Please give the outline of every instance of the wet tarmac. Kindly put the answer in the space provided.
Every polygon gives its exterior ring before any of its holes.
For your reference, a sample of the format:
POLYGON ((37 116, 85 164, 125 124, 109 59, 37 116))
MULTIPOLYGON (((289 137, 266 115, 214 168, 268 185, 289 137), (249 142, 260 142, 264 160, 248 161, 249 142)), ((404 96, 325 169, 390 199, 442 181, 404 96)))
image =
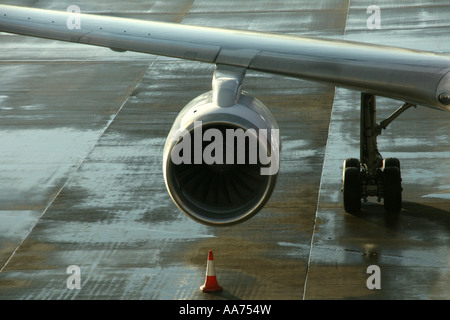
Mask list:
MULTIPOLYGON (((181 213, 172 202, 165 188, 162 170, 162 150, 173 121, 184 105, 200 94, 210 90, 214 66, 135 53, 119 53, 106 49, 10 35, 0 35, 0 185, 0 299, 187 299, 198 300, 221 299, 450 299, 450 259, 450 186, 449 113, 421 108, 409 110, 390 126, 378 140, 381 154, 400 158, 402 166, 404 209, 399 217, 387 217, 381 205, 373 201, 365 204, 359 215, 346 214, 342 208, 341 181, 342 160, 359 154, 359 93, 310 82, 253 72, 247 73, 243 88, 267 105, 278 121, 283 145, 279 178, 275 192, 266 207, 251 220, 232 227, 214 228, 198 224, 181 213), (208 250, 213 250, 218 281, 225 290, 219 294, 205 294, 198 289, 204 281, 208 250), (80 266, 81 289, 69 289, 67 268, 72 265, 80 266), (379 266, 381 289, 369 289, 367 268, 372 265, 379 266)), ((450 52, 450 44, 441 40, 450 32, 448 0, 392 6, 391 1, 379 1, 382 17, 380 30, 367 30, 366 1, 268 1, 222 2, 218 5, 207 0, 142 1, 134 7, 106 0, 96 2, 78 1, 81 11, 193 24, 316 36, 333 37, 450 52)), ((69 1, 2 1, 2 3, 64 10, 73 3, 69 1)), ((400 106, 402 102, 378 98, 378 114, 380 121, 400 106)))

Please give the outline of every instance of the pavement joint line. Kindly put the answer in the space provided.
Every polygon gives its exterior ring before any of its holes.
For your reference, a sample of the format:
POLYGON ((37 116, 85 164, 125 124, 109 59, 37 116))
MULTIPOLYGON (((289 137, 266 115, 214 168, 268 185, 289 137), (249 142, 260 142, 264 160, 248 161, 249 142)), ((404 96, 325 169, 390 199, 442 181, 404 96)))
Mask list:
POLYGON ((75 175, 81 166, 92 152, 105 133, 114 121, 125 105, 129 99, 131 95, 142 81, 145 75, 152 67, 157 59, 156 57, 151 62, 148 67, 141 75, 139 79, 135 84, 132 90, 129 90, 128 95, 118 110, 111 118, 107 123, 96 141, 86 154, 79 162, 72 173, 67 180, 54 196, 49 202, 41 214, 36 220, 30 228, 28 232, 25 236, 11 253, 0 268, 0 273, 2 272, 11 260, 21 246, 29 236, 36 226, 40 220, 45 214, 69 183, 75 175))
MULTIPOLYGON (((310 250, 308 255, 308 259, 306 267, 304 283, 303 289, 302 300, 306 300, 307 285, 311 264, 311 259, 314 242, 317 220, 317 216, 319 211, 323 180, 324 176, 324 169, 326 162, 327 151, 329 143, 330 129, 331 129, 333 115, 334 105, 334 100, 336 97, 336 86, 334 89, 334 97, 330 117, 329 125, 327 135, 327 142, 324 154, 323 162, 321 170, 322 170, 321 175, 318 194, 316 212, 314 218, 310 246, 310 250)), ((351 4, 351 0, 348 0, 346 19, 343 32, 343 36, 345 37, 351 4)))
POLYGON ((330 131, 332 123, 333 112, 334 108, 334 100, 336 96, 336 87, 334 90, 334 96, 332 108, 330 118, 327 136, 327 142, 324 154, 323 161, 321 169, 321 176, 320 180, 318 193, 317 200, 316 210, 313 223, 309 254, 308 255, 308 259, 306 267, 304 284, 303 291, 302 300, 306 300, 307 283, 310 269, 312 252, 314 243, 314 240, 317 222, 317 218, 320 207, 320 202, 322 191, 322 186, 324 179, 324 168, 326 164, 326 159, 328 151, 329 141, 328 137, 330 136, 330 131))

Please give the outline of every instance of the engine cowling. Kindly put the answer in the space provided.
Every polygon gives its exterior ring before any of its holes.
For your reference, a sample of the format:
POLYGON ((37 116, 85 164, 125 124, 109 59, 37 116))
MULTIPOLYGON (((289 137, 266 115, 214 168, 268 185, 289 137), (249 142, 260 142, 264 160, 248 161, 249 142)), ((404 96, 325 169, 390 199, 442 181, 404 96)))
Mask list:
POLYGON ((242 92, 235 103, 225 107, 219 107, 212 91, 195 98, 178 115, 167 138, 164 150, 163 169, 166 186, 170 195, 175 203, 182 211, 195 220, 208 225, 227 226, 247 220, 261 210, 271 196, 278 176, 280 142, 277 123, 270 112, 259 100, 242 92))

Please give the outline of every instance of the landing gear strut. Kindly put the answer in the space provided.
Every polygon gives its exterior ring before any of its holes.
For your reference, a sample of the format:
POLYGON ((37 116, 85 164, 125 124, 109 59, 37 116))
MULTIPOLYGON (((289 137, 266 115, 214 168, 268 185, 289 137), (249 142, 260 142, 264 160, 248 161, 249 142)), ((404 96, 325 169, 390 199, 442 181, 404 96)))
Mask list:
POLYGON ((376 123, 376 100, 374 95, 365 93, 361 93, 360 144, 360 159, 352 158, 346 159, 343 164, 342 187, 344 208, 346 212, 353 213, 359 212, 361 207, 361 200, 367 202, 368 197, 376 196, 379 203, 384 198, 384 207, 387 212, 397 213, 401 211, 402 207, 402 194, 400 162, 397 158, 389 158, 383 159, 378 150, 377 143, 377 136, 381 134, 382 129, 386 129, 389 124, 402 113, 414 105, 405 103, 390 116, 379 124, 376 123))

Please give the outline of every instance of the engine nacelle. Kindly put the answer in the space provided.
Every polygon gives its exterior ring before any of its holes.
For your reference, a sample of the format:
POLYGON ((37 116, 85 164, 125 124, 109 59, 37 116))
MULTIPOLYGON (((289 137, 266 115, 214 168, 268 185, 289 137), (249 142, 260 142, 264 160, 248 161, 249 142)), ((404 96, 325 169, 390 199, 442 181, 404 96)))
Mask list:
POLYGON ((165 181, 168 191, 176 205, 185 213, 196 221, 209 225, 226 226, 245 221, 257 213, 268 201, 274 188, 278 174, 280 142, 277 122, 267 108, 258 100, 243 92, 237 96, 237 100, 226 107, 219 107, 212 90, 196 98, 185 107, 177 117, 166 141, 164 150, 163 169, 165 181))

